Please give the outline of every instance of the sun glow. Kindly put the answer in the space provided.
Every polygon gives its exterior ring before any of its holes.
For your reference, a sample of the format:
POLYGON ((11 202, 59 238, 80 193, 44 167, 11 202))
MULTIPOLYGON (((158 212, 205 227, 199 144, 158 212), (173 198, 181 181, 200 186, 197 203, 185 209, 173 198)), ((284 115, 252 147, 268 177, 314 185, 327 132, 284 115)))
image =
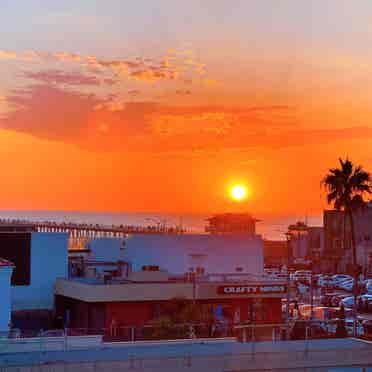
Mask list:
POLYGON ((233 200, 237 201, 241 201, 247 198, 248 194, 248 191, 246 186, 241 184, 237 184, 233 186, 232 186, 230 190, 230 196, 233 200))

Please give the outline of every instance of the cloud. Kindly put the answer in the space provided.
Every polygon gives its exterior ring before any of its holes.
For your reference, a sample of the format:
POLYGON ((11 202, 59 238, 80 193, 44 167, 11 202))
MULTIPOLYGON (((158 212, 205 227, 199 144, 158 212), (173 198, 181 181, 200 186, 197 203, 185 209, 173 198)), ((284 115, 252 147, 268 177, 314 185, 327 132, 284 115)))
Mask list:
POLYGON ((191 95, 191 91, 189 90, 176 90, 176 95, 191 95))
POLYGON ((184 81, 190 81, 190 74, 205 74, 206 70, 206 65, 189 59, 189 52, 185 53, 179 51, 174 54, 166 54, 165 56, 156 58, 143 58, 139 57, 122 59, 105 59, 90 55, 82 55, 74 53, 64 52, 56 52, 26 51, 18 53, 14 51, 0 50, 0 59, 27 61, 31 62, 62 63, 74 63, 88 70, 92 73, 99 74, 103 72, 112 74, 115 79, 111 79, 112 85, 118 78, 122 79, 124 78, 154 83, 160 80, 174 80, 185 74, 184 81))
POLYGON ((4 118, 0 119, 0 127, 26 133, 27 133, 39 138, 71 142, 81 141, 84 137, 84 131, 88 128, 90 115, 94 107, 99 101, 95 96, 72 92, 65 91, 53 86, 41 85, 36 85, 23 89, 15 90, 7 99, 8 103, 15 109, 4 118))
POLYGON ((140 93, 140 91, 136 89, 132 89, 134 90, 130 90, 127 92, 129 96, 134 97, 138 96, 140 93))
POLYGON ((295 109, 287 106, 254 106, 248 107, 202 106, 168 106, 149 101, 137 102, 127 102, 114 95, 104 99, 91 94, 79 93, 56 85, 39 84, 16 90, 6 97, 1 97, 0 102, 4 102, 13 109, 4 113, 0 120, 0 127, 30 134, 39 138, 70 143, 92 151, 173 152, 216 151, 227 149, 251 149, 260 148, 277 149, 318 144, 332 144, 336 142, 372 138, 372 128, 365 126, 358 126, 335 129, 296 129, 295 109))
POLYGON ((151 135, 150 117, 156 110, 157 104, 150 102, 133 102, 121 103, 117 110, 112 110, 110 106, 114 102, 110 99, 101 99, 91 94, 85 94, 67 90, 54 85, 32 85, 26 89, 18 89, 5 99, 14 109, 0 120, 0 128, 26 133, 42 139, 72 143, 90 150, 103 151, 122 150, 126 148, 136 149, 138 147, 142 149, 141 142, 148 142, 151 135))
POLYGON ((17 54, 14 52, 2 50, 0 50, 0 60, 3 59, 17 59, 17 54))
POLYGON ((96 76, 88 75, 83 74, 78 72, 66 72, 59 70, 45 70, 47 71, 29 72, 24 72, 24 77, 39 81, 40 82, 48 84, 55 84, 78 85, 98 85, 101 83, 96 76))

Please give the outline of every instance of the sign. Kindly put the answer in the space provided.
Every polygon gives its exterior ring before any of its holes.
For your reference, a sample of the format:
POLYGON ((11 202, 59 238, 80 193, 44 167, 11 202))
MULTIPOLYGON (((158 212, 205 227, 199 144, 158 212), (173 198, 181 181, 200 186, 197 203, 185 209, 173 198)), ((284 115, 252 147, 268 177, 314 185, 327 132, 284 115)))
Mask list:
POLYGON ((254 294, 277 294, 286 293, 286 285, 280 285, 274 284, 272 285, 249 285, 245 286, 239 285, 231 285, 221 286, 217 287, 217 294, 230 295, 254 294))

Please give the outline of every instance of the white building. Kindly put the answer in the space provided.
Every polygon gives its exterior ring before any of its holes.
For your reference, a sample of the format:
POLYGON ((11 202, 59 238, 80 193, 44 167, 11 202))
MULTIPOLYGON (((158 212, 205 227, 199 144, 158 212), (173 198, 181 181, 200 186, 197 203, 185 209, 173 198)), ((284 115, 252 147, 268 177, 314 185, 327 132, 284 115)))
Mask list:
POLYGON ((119 260, 123 260, 124 258, 125 239, 121 238, 111 238, 106 237, 102 238, 97 238, 92 240, 87 243, 86 248, 90 250, 88 257, 88 259, 92 259, 97 261, 108 262, 115 262, 119 260))
POLYGON ((68 233, 24 232, 0 232, 0 256, 14 263, 15 267, 12 278, 11 295, 12 311, 25 310, 52 310, 54 303, 54 285, 57 278, 67 278, 68 266, 68 233))
POLYGON ((200 271, 206 274, 242 273, 255 274, 259 275, 263 273, 264 266, 263 253, 263 242, 261 237, 257 235, 232 234, 228 235, 183 234, 181 235, 135 235, 131 236, 127 239, 124 253, 124 260, 132 264, 132 271, 141 271, 143 266, 158 266, 161 270, 165 270, 172 274, 183 274, 194 271, 200 271))
POLYGON ((0 312, 0 334, 8 330, 10 322, 11 316, 11 276, 14 268, 13 264, 9 261, 0 258, 0 291, 1 295, 0 312))

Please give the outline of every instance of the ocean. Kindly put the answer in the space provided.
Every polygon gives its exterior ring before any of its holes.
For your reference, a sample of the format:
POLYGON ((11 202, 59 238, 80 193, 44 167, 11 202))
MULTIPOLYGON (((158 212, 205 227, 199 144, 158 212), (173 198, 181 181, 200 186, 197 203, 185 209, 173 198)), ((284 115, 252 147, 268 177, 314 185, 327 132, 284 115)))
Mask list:
MULTIPOLYGON (((180 225, 188 231, 194 233, 204 232, 204 228, 206 224, 206 219, 211 215, 193 214, 185 214, 181 215, 177 214, 147 213, 126 212, 121 213, 103 212, 96 212, 54 211, 14 211, 4 210, 0 212, 0 218, 19 219, 23 219, 33 221, 49 221, 111 225, 155 225, 160 224, 170 226, 180 225)), ((265 239, 284 240, 288 225, 296 222, 299 220, 304 221, 305 219, 310 226, 322 226, 322 215, 317 216, 307 216, 306 218, 299 216, 285 216, 279 217, 255 216, 261 221, 257 223, 257 233, 262 235, 265 239)))

